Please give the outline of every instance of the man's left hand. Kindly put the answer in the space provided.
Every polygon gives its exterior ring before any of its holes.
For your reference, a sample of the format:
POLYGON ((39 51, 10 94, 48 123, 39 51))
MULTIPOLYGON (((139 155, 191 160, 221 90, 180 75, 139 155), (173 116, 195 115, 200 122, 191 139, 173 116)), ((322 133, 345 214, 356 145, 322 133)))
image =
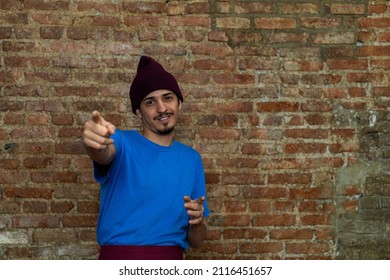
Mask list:
POLYGON ((201 225, 203 222, 203 216, 204 210, 203 203, 205 199, 205 197, 203 196, 194 200, 193 200, 188 196, 184 196, 184 202, 185 202, 184 206, 187 210, 187 212, 190 218, 189 223, 191 225, 201 225))

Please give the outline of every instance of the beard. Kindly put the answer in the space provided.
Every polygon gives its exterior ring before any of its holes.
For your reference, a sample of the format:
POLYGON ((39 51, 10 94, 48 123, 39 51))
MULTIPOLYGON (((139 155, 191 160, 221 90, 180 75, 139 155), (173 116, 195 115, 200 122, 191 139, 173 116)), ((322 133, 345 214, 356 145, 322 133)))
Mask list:
POLYGON ((158 129, 157 131, 159 135, 164 135, 162 136, 168 135, 172 133, 174 129, 174 126, 170 127, 167 127, 163 129, 158 129))
MULTIPOLYGON (((174 129, 174 125, 170 127, 166 124, 163 129, 157 129, 157 132, 158 134, 163 136, 168 135, 172 133, 174 129)), ((154 118, 154 120, 158 120, 158 119, 166 117, 171 117, 174 115, 171 113, 164 113, 154 118)))

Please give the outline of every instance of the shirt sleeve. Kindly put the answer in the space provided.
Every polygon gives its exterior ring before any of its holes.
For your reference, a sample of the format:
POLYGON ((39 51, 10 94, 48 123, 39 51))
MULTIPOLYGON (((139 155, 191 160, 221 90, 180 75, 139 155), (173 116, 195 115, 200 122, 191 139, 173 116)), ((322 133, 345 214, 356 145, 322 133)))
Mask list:
POLYGON ((196 175, 197 173, 195 188, 193 196, 193 199, 200 198, 198 197, 204 196, 205 200, 203 204, 204 208, 204 217, 208 217, 210 215, 210 211, 208 207, 206 191, 206 187, 204 170, 202 160, 199 154, 198 155, 196 169, 196 175))
POLYGON ((122 137, 120 136, 120 132, 117 128, 114 134, 110 136, 114 141, 116 152, 115 156, 113 160, 109 165, 105 166, 101 165, 93 160, 94 174, 94 178, 98 183, 102 184, 106 183, 110 176, 110 172, 112 168, 113 163, 118 156, 121 152, 122 142, 122 137))

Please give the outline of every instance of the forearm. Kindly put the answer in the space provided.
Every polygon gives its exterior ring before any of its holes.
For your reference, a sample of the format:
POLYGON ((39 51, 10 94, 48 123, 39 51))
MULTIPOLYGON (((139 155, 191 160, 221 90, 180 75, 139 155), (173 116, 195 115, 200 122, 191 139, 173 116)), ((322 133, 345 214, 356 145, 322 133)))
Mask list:
POLYGON ((203 243, 206 237, 207 233, 207 227, 205 221, 205 220, 199 225, 189 225, 187 236, 188 237, 189 245, 194 248, 200 247, 203 243))

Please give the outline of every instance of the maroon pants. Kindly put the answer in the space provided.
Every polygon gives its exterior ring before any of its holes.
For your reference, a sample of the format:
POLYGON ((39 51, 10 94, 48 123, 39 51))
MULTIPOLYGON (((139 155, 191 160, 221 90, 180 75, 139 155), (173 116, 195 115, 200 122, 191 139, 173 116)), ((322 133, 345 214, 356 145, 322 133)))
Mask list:
POLYGON ((183 260, 183 249, 179 246, 138 246, 116 245, 105 245, 100 247, 100 251, 99 260, 183 260))

